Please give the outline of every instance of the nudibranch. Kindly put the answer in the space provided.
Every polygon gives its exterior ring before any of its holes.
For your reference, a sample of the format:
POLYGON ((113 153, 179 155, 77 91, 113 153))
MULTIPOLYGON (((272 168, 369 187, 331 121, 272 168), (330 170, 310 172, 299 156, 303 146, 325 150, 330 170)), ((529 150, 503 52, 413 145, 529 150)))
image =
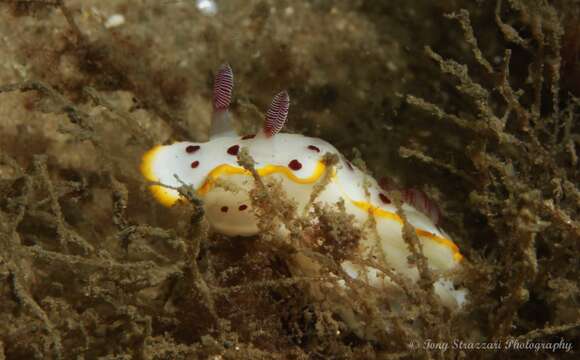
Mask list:
MULTIPOLYGON (((233 86, 233 72, 227 64, 220 68, 215 77, 213 93, 213 115, 210 139, 205 143, 185 142, 156 146, 144 155, 141 170, 146 179, 151 182, 150 188, 155 198, 164 206, 172 206, 181 199, 176 189, 184 183, 191 185, 203 201, 206 215, 209 222, 216 231, 231 236, 250 236, 258 233, 257 218, 252 208, 249 192, 256 186, 252 174, 238 164, 238 153, 245 147, 255 162, 255 168, 260 177, 277 179, 289 198, 294 200, 301 214, 308 214, 312 205, 311 195, 316 185, 323 181, 327 166, 323 159, 325 153, 336 154, 339 160, 333 167, 334 174, 314 201, 322 205, 334 205, 342 201, 347 212, 362 226, 372 215, 379 239, 371 238, 362 241, 358 246, 361 255, 371 256, 378 254, 384 258, 389 266, 411 279, 418 279, 417 267, 408 263, 410 252, 402 234, 403 222, 387 192, 381 188, 375 179, 353 165, 331 144, 321 139, 294 134, 280 132, 286 121, 290 104, 288 92, 283 91, 275 96, 266 114, 263 127, 257 134, 249 136, 239 136, 232 125, 229 110, 233 86), (231 186, 219 186, 220 181, 227 181, 231 186)), ((430 268, 438 274, 447 274, 462 262, 462 256, 456 244, 439 228, 425 209, 412 201, 406 201, 402 206, 406 219, 414 226, 430 268)), ((465 299, 465 290, 456 290, 450 280, 441 277, 434 285, 435 291, 447 306, 454 307, 463 303, 465 299)), ((346 260, 341 265, 349 276, 356 278, 361 271, 366 271, 369 282, 374 286, 379 286, 389 280, 371 274, 376 273, 375 269, 362 268, 346 260)), ((418 198, 412 191, 407 198, 418 198)))

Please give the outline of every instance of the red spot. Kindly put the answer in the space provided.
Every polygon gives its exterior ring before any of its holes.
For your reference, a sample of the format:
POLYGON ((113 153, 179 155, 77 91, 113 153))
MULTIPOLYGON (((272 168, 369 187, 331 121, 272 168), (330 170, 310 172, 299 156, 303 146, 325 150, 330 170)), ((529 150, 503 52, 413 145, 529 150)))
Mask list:
POLYGON ((222 208, 221 206, 221 212, 226 213, 228 212, 228 208, 227 206, 223 206, 222 208))
POLYGON ((255 137, 255 134, 248 134, 250 135, 246 135, 240 138, 243 140, 251 139, 255 137))
POLYGON ((391 202, 391 201, 385 194, 381 193, 379 193, 379 196, 382 201, 386 204, 390 204, 391 202))
POLYGON ((351 171, 354 170, 352 163, 350 161, 346 160, 346 163, 350 171, 351 169, 351 171))
POLYGON ((302 164, 297 160, 295 159, 291 161, 290 162, 288 165, 289 168, 295 171, 300 170, 302 168, 302 164))
POLYGON ((248 206, 244 204, 243 204, 239 206, 239 211, 243 211, 247 209, 248 206))
POLYGON ((193 153, 199 150, 200 148, 200 146, 196 145, 190 145, 186 147, 186 152, 191 154, 192 153, 193 153))
POLYGON ((228 154, 235 156, 237 156, 239 152, 239 145, 234 145, 230 147, 229 147, 227 151, 228 154))
POLYGON ((313 145, 309 145, 308 148, 308 149, 312 150, 316 152, 320 152, 320 149, 317 147, 313 145))
POLYGON ((193 161, 191 164, 191 168, 197 168, 199 165, 199 161, 195 160, 197 161, 193 161))

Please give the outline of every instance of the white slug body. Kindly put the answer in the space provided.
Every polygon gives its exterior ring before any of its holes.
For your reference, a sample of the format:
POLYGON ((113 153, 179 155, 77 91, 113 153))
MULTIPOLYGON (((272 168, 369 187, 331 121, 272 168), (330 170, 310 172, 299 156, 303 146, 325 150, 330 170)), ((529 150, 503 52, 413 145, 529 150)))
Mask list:
MULTIPOLYGON (((418 273, 415 266, 408 264, 409 249, 402 236, 402 221, 396 212, 396 208, 374 178, 366 174, 351 164, 334 146, 323 140, 296 134, 277 133, 280 127, 274 126, 277 130, 273 134, 263 131, 254 136, 240 137, 230 130, 221 130, 206 143, 179 142, 169 145, 155 147, 145 154, 141 167, 142 173, 149 181, 175 187, 182 186, 181 182, 192 185, 204 203, 207 219, 216 231, 231 236, 247 236, 258 234, 257 220, 249 195, 255 184, 252 174, 238 164, 238 152, 245 147, 255 162, 255 168, 260 176, 266 181, 273 179, 279 182, 287 195, 296 202, 298 211, 307 216, 312 210, 311 196, 316 186, 326 179, 327 171, 332 171, 329 181, 314 200, 317 204, 334 206, 339 202, 344 202, 346 212, 353 215, 358 225, 368 224, 369 217, 373 217, 376 228, 358 245, 359 255, 382 256, 388 265, 411 279, 418 279, 418 273), (326 153, 336 154, 340 162, 330 167, 322 160, 326 153)), ((431 269, 439 273, 444 273, 455 268, 462 261, 462 256, 453 241, 435 225, 433 221, 408 203, 404 203, 403 208, 408 221, 415 227, 431 269)), ((435 285, 435 289, 445 304, 454 307, 464 302, 465 291, 455 290, 449 280, 442 278, 435 285)), ((158 185, 150 185, 151 190, 157 200, 166 206, 172 206, 181 198, 176 190, 158 185)), ((366 271, 369 282, 376 287, 387 281, 372 274, 375 269, 361 268, 345 260, 341 267, 353 278, 358 277, 360 271, 366 271)), ((280 103, 273 103, 272 109, 282 107, 281 120, 273 119, 277 121, 285 121, 288 99, 278 99, 280 103)), ((228 112, 216 111, 215 118, 222 119, 228 112)), ((220 128, 225 123, 220 119, 220 128)))

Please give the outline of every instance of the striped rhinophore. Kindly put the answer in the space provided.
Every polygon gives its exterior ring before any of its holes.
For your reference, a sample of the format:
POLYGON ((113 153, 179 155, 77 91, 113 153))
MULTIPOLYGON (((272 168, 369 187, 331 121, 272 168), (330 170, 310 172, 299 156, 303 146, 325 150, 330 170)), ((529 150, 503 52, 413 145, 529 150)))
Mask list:
POLYGON ((213 92, 213 105, 214 111, 220 111, 227 110, 229 107, 231 102, 233 86, 233 72, 229 64, 223 64, 220 68, 215 76, 213 92))
POLYGON ((267 112, 263 130, 267 137, 273 136, 279 132, 283 127, 287 119, 289 108, 290 101, 288 93, 286 91, 282 91, 276 95, 273 99, 271 104, 267 112))

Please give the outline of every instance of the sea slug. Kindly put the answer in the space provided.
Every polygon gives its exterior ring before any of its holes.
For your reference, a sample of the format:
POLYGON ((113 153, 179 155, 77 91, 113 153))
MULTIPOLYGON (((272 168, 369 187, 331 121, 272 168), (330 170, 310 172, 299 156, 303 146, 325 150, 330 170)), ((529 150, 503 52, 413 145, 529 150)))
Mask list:
MULTIPOLYGON (((247 148, 255 163, 255 169, 262 178, 274 178, 280 182, 287 195, 297 203, 297 210, 303 214, 310 214, 312 204, 311 195, 315 187, 324 177, 325 172, 329 170, 322 159, 326 153, 336 154, 339 160, 332 170, 331 179, 314 201, 322 205, 333 205, 343 200, 345 209, 361 226, 371 216, 375 218, 376 232, 358 244, 359 256, 380 255, 389 266, 414 281, 419 275, 416 267, 408 263, 410 252, 402 234, 402 220, 388 194, 375 179, 352 164, 331 144, 318 138, 280 132, 286 121, 290 104, 288 92, 281 92, 275 96, 269 109, 262 129, 256 135, 240 136, 235 132, 228 109, 230 104, 233 86, 233 72, 226 64, 215 74, 212 129, 209 141, 203 143, 183 142, 156 146, 144 155, 141 170, 146 179, 154 183, 150 188, 155 198, 165 206, 173 206, 181 197, 175 188, 181 186, 180 181, 192 185, 203 202, 208 221, 217 232, 232 236, 250 236, 258 233, 257 219, 252 207, 249 193, 255 185, 252 174, 238 164, 238 154, 242 148, 247 148), (217 186, 218 181, 227 180, 231 187, 217 186)), ((429 211, 429 206, 420 206, 428 200, 412 191, 406 193, 407 200, 402 207, 408 222, 414 226, 430 268, 437 274, 445 274, 459 266, 463 257, 456 245, 445 232, 438 227, 429 211)), ((449 279, 441 277, 434 283, 434 289, 444 304, 450 307, 461 306, 465 300, 465 290, 457 290, 449 279)), ((372 286, 382 286, 390 281, 375 275, 377 271, 371 268, 364 268, 345 260, 341 265, 349 276, 356 278, 363 270, 372 286)))

